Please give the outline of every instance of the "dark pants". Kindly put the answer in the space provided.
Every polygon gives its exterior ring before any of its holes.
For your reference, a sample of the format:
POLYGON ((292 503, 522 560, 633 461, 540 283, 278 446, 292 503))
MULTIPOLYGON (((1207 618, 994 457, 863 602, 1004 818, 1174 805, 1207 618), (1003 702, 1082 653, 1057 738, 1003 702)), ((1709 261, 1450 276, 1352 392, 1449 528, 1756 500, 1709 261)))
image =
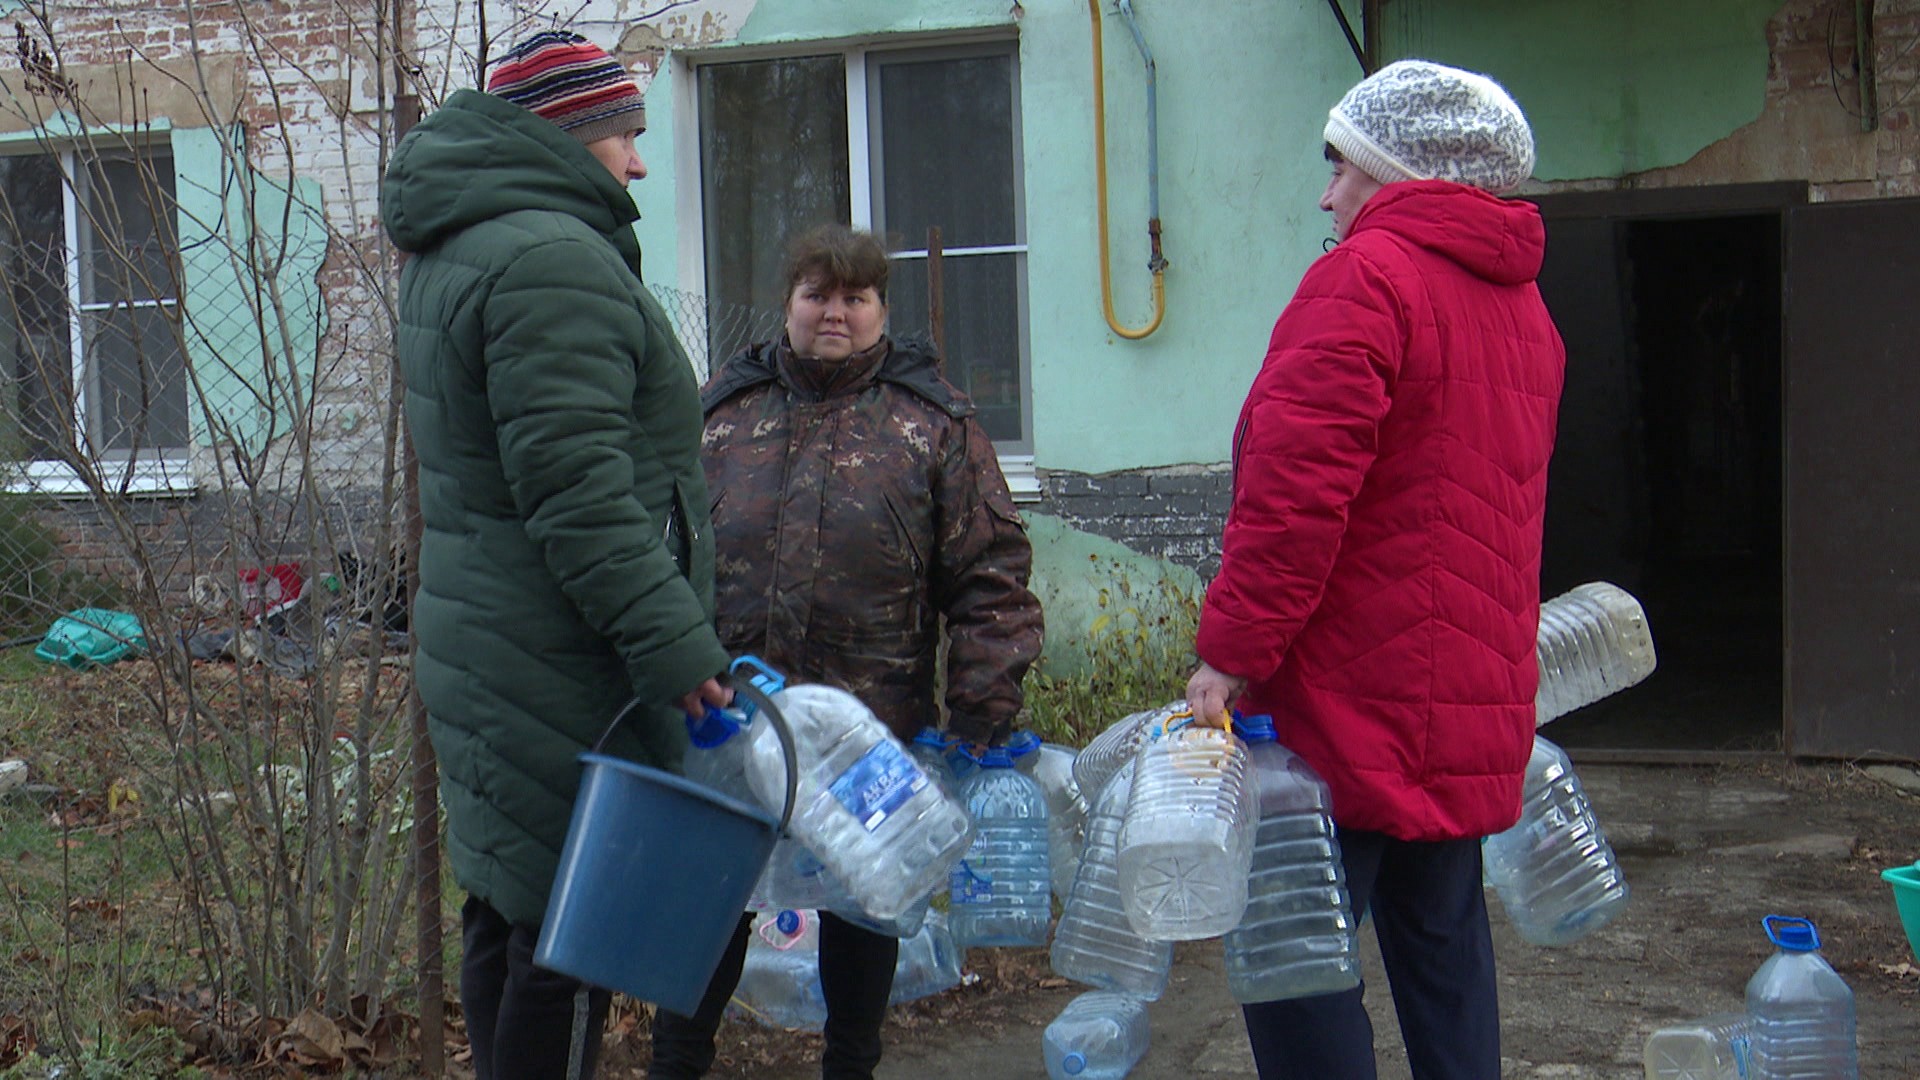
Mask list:
MULTIPOLYGON (((1499 1016, 1493 952, 1481 876, 1481 848, 1478 840, 1421 843, 1396 840, 1381 834, 1342 829, 1339 834, 1348 886, 1355 913, 1370 909, 1414 1080, 1496 1080, 1500 1075, 1499 1016)), ((1376 1076, 1372 1028, 1359 988, 1339 993, 1242 1007, 1261 1080, 1371 1080, 1376 1076)))
MULTIPOLYGON (((819 965, 827 1014, 822 1071, 823 1080, 869 1080, 882 1057, 881 1031, 898 956, 899 940, 859 928, 827 912, 820 918, 819 965)), ((743 970, 753 915, 744 916, 695 1014, 689 1018, 660 1009, 653 1021, 653 1062, 649 1072, 650 1080, 697 1080, 713 1065, 716 1036, 725 1008, 739 982, 743 970)))
POLYGON ((478 1080, 582 1080, 592 1076, 610 1003, 610 994, 532 964, 539 928, 512 924, 486 903, 470 895, 463 908, 463 957, 460 974, 461 1000, 478 1080))

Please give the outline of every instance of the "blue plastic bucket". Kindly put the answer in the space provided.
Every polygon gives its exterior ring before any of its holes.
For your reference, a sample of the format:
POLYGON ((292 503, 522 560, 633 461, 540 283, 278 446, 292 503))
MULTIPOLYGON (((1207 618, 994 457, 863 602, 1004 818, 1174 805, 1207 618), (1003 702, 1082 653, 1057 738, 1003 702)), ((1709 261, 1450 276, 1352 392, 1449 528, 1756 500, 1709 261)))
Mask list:
POLYGON ((635 705, 621 711, 593 751, 580 756, 584 772, 534 958, 537 965, 689 1016, 697 1009, 792 807, 792 744, 783 719, 761 694, 739 687, 772 721, 787 747, 789 767, 788 804, 780 817, 678 776, 597 752, 635 705))

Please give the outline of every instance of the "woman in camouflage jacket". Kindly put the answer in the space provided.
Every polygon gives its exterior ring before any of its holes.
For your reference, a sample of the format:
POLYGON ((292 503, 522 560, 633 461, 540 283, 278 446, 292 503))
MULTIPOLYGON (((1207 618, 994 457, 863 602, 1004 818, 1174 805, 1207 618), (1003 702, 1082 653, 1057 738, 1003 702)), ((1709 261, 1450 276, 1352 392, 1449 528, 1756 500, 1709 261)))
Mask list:
MULTIPOLYGON (((873 236, 830 225, 801 237, 788 262, 785 336, 733 356, 704 389, 706 466, 716 547, 716 627, 730 653, 754 653, 797 680, 837 685, 860 697, 904 742, 938 720, 937 657, 944 619, 946 727, 959 738, 983 744, 1004 740, 1022 704, 1022 678, 1042 646, 1041 606, 1027 587, 1032 552, 991 445, 967 397, 940 376, 938 356, 925 343, 893 342, 885 335, 888 256, 873 236)), ((821 922, 819 966, 828 1009, 823 1077, 869 1078, 881 1055, 880 1032, 899 943, 826 913, 821 922)), ((698 1077, 712 1062, 714 1032, 745 960, 746 921, 695 1018, 660 1014, 654 1027, 654 1077, 698 1077)))

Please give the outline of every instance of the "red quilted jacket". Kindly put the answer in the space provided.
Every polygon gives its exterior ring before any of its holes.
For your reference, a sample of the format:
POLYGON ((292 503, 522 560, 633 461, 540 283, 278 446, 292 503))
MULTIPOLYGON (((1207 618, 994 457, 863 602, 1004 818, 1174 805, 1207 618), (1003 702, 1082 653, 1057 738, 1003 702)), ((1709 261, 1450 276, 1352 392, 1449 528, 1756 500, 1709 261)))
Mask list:
POLYGON ((1391 183, 1364 205, 1346 240, 1312 266, 1279 319, 1235 430, 1233 496, 1219 573, 1209 588, 1197 638, 1198 655, 1217 669, 1250 680, 1240 709, 1274 716, 1280 740, 1306 758, 1330 784, 1338 823, 1414 841, 1489 835, 1514 823, 1533 732, 1540 553, 1545 490, 1565 361, 1564 347, 1534 284, 1545 246, 1538 209, 1445 181, 1391 183))

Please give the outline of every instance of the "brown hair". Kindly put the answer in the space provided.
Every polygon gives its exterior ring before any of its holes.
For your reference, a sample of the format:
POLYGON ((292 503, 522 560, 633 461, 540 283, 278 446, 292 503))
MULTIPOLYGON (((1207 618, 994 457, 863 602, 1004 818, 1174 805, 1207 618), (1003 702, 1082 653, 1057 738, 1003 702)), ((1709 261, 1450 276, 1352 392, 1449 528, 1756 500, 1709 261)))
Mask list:
POLYGON ((870 286, 875 289, 882 303, 886 301, 890 264, 886 250, 873 233, 855 230, 839 224, 827 224, 812 229, 796 238, 791 245, 785 269, 786 290, 789 297, 797 284, 811 282, 829 289, 844 288, 856 291, 870 286))

